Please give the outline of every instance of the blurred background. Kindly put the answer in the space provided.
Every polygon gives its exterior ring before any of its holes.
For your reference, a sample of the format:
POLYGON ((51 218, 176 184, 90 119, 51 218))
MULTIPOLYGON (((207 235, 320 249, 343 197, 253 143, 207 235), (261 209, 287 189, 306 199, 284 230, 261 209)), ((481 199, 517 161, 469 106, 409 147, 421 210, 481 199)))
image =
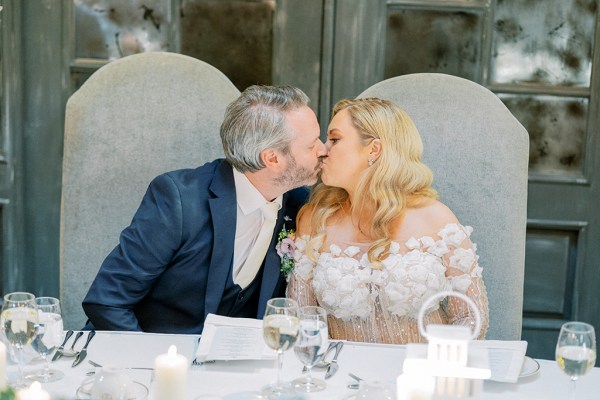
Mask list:
POLYGON ((341 98, 354 97, 376 82, 395 76, 421 72, 439 72, 474 80, 494 92, 530 132, 530 161, 523 339, 536 338, 527 351, 532 357, 554 359, 554 348, 560 325, 567 320, 584 320, 600 328, 600 210, 600 118, 599 107, 600 83, 599 14, 597 0, 145 0, 0 0, 0 133, 0 284, 4 293, 19 290, 59 297, 61 171, 65 102, 98 68, 116 59, 139 52, 168 51, 196 57, 220 69, 241 90, 252 84, 291 84, 301 87, 309 96, 324 133, 332 105, 341 98))

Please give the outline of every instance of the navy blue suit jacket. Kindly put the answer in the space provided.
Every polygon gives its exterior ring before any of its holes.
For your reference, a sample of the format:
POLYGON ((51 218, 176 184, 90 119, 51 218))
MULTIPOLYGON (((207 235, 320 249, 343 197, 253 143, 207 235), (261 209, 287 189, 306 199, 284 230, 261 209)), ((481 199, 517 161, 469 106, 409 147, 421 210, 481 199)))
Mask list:
MULTIPOLYGON (((119 243, 104 261, 83 302, 84 311, 95 328, 101 330, 122 330, 179 333, 201 333, 206 315, 217 311, 233 261, 237 206, 232 166, 225 160, 216 160, 196 169, 177 170, 156 177, 151 183, 130 225, 121 232, 119 243)), ((265 258, 257 314, 257 318, 262 318, 267 300, 273 297, 283 296, 285 291, 285 279, 280 272, 281 261, 275 250, 277 235, 285 223, 286 229, 295 228, 296 213, 306 200, 308 192, 304 187, 285 193, 270 247, 265 258)))

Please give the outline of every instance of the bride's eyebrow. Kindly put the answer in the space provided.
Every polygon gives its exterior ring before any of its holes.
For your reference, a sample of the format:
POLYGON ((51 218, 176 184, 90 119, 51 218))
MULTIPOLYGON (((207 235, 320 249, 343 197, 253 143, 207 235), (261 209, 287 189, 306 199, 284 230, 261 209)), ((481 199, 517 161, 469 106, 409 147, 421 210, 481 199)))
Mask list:
POLYGON ((342 132, 338 129, 336 128, 332 128, 334 129, 329 130, 328 135, 332 134, 333 133, 340 133, 342 132))

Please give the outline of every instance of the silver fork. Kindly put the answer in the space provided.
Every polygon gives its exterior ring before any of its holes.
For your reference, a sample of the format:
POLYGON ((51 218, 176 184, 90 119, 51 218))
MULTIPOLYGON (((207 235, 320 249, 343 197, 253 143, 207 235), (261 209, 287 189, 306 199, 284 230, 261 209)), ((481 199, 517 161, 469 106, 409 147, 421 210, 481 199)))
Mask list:
POLYGON ((79 331, 76 335, 72 344, 69 350, 67 350, 63 351, 63 356, 68 357, 75 357, 78 353, 78 351, 75 351, 75 346, 78 340, 84 335, 84 331, 79 331))

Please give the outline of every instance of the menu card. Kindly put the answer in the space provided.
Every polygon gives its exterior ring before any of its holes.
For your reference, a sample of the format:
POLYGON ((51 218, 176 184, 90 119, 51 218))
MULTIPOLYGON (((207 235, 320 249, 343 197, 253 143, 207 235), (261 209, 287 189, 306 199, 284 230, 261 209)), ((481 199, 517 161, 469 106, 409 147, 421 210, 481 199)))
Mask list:
POLYGON ((491 380, 501 382, 508 382, 512 383, 517 382, 523 365, 528 342, 524 341, 476 340, 469 343, 469 347, 486 348, 488 352, 489 365, 492 373, 491 380))
POLYGON ((263 339, 262 320, 246 318, 232 318, 213 314, 209 314, 206 318, 202 335, 195 355, 198 362, 214 361, 219 360, 271 360, 276 358, 275 352, 266 345, 263 339))
MULTIPOLYGON (((508 382, 512 383, 517 382, 525 359, 525 354, 527 347, 527 341, 474 340, 469 342, 469 347, 468 366, 461 369, 473 376, 480 376, 476 379, 488 379, 499 382, 508 382)), ((428 344, 407 344, 407 357, 404 363, 404 370, 411 369, 411 370, 428 368, 427 360, 428 344)), ((454 372, 458 371, 457 367, 454 372)))

